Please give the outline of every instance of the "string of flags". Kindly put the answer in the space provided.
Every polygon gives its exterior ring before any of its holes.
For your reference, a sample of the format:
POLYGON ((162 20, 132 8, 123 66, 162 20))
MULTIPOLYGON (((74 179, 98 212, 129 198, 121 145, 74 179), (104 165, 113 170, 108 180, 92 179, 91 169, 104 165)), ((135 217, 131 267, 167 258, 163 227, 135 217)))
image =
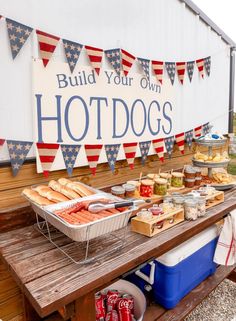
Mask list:
MULTIPOLYGON (((152 60, 135 56, 125 50, 120 48, 105 50, 87 45, 84 45, 70 40, 62 39, 59 37, 37 29, 35 31, 37 35, 39 51, 44 67, 48 67, 47 66, 58 44, 61 40, 64 50, 65 56, 72 74, 73 72, 83 49, 85 50, 92 67, 99 76, 104 55, 116 73, 120 76, 123 71, 124 76, 128 76, 130 70, 136 60, 140 65, 144 75, 149 80, 150 80, 151 67, 157 81, 161 86, 163 83, 163 74, 165 69, 173 86, 177 75, 179 80, 183 86, 185 78, 185 73, 187 72, 189 80, 191 83, 194 72, 195 64, 201 78, 209 76, 211 71, 211 56, 191 61, 183 62, 167 62, 152 60)), ((28 39, 31 35, 34 29, 31 27, 8 18, 6 18, 6 24, 13 61, 15 59, 28 39)))
MULTIPOLYGON (((123 143, 123 149, 127 162, 132 170, 133 169, 138 147, 140 151, 142 165, 145 165, 146 160, 151 146, 152 145, 155 152, 162 163, 164 160, 164 153, 166 152, 170 158, 173 151, 175 141, 181 154, 184 154, 185 142, 190 149, 194 138, 202 135, 206 135, 210 130, 209 122, 208 122, 191 130, 164 138, 160 138, 148 141, 123 143)), ((47 177, 52 169, 54 161, 59 150, 61 150, 67 172, 69 176, 71 176, 82 145, 81 145, 46 143, 37 143, 35 144, 44 174, 47 177)), ((117 158, 120 150, 121 144, 96 144, 92 145, 83 145, 89 166, 93 175, 95 175, 97 166, 102 149, 104 146, 107 161, 112 172, 114 172, 117 158)), ((8 150, 12 169, 13 176, 17 175, 26 158, 34 143, 29 141, 24 141, 0 139, 0 152, 6 142, 8 150)))

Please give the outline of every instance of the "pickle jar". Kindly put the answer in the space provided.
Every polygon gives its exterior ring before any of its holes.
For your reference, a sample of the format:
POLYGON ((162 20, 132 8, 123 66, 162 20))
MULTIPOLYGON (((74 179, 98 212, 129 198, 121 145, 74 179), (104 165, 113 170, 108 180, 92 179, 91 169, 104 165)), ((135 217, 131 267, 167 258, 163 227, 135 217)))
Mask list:
POLYGON ((172 175, 169 173, 160 173, 160 178, 166 179, 167 180, 168 188, 171 184, 171 179, 172 175))
POLYGON ((172 175, 171 181, 171 185, 172 187, 176 187, 179 188, 183 186, 183 182, 184 174, 179 172, 173 172, 172 175))
POLYGON ((154 194, 158 195, 162 195, 163 196, 167 194, 167 186, 168 182, 167 180, 162 178, 159 178, 154 180, 154 194))
POLYGON ((141 181, 140 192, 140 196, 145 197, 151 197, 153 194, 154 182, 152 180, 148 179, 145 179, 141 181))

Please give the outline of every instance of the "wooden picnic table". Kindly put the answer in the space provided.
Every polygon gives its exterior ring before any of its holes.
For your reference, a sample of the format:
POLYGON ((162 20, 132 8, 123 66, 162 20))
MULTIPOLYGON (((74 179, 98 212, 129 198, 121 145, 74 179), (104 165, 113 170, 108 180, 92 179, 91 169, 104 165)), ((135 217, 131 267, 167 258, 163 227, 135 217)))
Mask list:
MULTIPOLYGON (((46 317, 58 310, 62 320, 85 321, 95 321, 95 298, 93 294, 112 283, 125 273, 149 260, 159 256, 190 238, 220 220, 230 211, 236 208, 236 189, 225 192, 225 202, 208 210, 207 216, 191 222, 186 221, 151 238, 132 232, 128 225, 126 243, 121 250, 90 264, 80 266, 74 263, 52 244, 33 226, 22 228, 0 235, 0 257, 6 265, 19 286, 24 296, 25 310, 25 321, 36 321, 46 317), (40 317, 35 314, 35 309, 40 317)), ((197 301, 191 292, 187 297, 192 295, 194 303, 190 305, 184 297, 185 310, 179 304, 174 310, 166 311, 158 305, 149 307, 145 315, 145 320, 182 320, 199 302, 199 294, 197 301), (178 319, 175 318, 178 311, 178 319)), ((198 287, 203 299, 211 291, 226 277, 232 272, 235 267, 226 268, 222 267, 216 272, 216 276, 209 277, 208 292, 206 285, 198 287)), ((70 249, 79 259, 82 255, 78 247, 65 236, 61 234, 58 239, 61 247, 70 249)), ((97 244, 101 248, 107 245, 106 242, 97 244)), ((119 230, 116 234, 122 236, 123 231, 119 230)), ((235 272, 231 275, 231 279, 235 279, 235 272)))

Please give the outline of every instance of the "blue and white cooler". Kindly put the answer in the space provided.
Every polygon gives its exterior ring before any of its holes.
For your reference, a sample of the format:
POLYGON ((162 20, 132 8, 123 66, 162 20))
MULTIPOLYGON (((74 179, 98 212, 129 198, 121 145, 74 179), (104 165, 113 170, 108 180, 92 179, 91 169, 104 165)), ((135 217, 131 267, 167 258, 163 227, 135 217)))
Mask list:
POLYGON ((153 296, 155 301, 168 309, 175 307, 180 300, 194 288, 201 283, 204 279, 213 274, 216 270, 216 265, 213 261, 213 258, 219 234, 217 226, 215 225, 200 233, 151 262, 147 263, 147 264, 126 277, 126 279, 136 284, 143 292, 152 291, 153 296))

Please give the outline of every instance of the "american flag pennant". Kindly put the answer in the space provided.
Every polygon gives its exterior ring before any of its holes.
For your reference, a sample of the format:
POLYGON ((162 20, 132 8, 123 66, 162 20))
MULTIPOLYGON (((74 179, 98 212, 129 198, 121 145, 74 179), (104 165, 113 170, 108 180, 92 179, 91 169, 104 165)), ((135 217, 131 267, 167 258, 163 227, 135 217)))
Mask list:
POLYGON ((152 61, 152 66, 154 73, 155 74, 157 79, 160 83, 161 85, 163 82, 163 76, 164 62, 160 61, 152 61))
POLYGON ((71 176, 73 171, 74 165, 81 147, 81 145, 75 145, 61 144, 61 149, 63 157, 67 171, 68 175, 71 176))
POLYGON ((27 40, 31 33, 33 29, 30 27, 22 24, 16 21, 6 18, 6 23, 10 45, 13 60, 15 58, 27 40))
POLYGON ((16 176, 25 160, 30 150, 33 143, 33 142, 18 141, 12 140, 7 140, 7 145, 10 158, 13 175, 14 176, 16 176))
POLYGON ((211 66, 211 57, 209 56, 205 58, 204 59, 204 65, 206 72, 207 76, 210 76, 211 66))
POLYGON ((149 80, 150 77, 149 72, 150 60, 142 58, 137 58, 137 59, 139 62, 144 72, 144 73, 148 80, 149 80))
POLYGON ((204 124, 203 125, 203 129, 202 127, 203 131, 203 135, 205 135, 209 133, 210 131, 210 123, 209 122, 204 124))
POLYGON ((186 66, 186 62, 177 62, 176 65, 177 72, 179 80, 183 86, 184 80, 184 78, 186 66))
POLYGON ((121 50, 122 64, 124 75, 127 76, 136 58, 133 55, 122 49, 121 50))
POLYGON ((103 145, 84 145, 85 151, 87 157, 88 163, 93 175, 97 174, 96 173, 96 169, 99 158, 103 145))
POLYGON ((56 156, 59 146, 59 144, 41 143, 36 143, 36 146, 38 151, 39 157, 43 171, 45 177, 48 177, 50 171, 56 156))
POLYGON ((171 154, 172 154, 175 141, 175 137, 173 136, 169 136, 171 137, 164 138, 164 141, 167 153, 168 153, 169 158, 171 158, 171 154))
POLYGON ((204 78, 204 59, 200 59, 196 60, 196 62, 200 76, 202 77, 200 78, 204 78))
POLYGON ((182 133, 175 135, 176 142, 178 146, 181 153, 182 154, 184 154, 184 148, 185 138, 185 134, 183 131, 182 133))
POLYGON ((187 71, 190 82, 192 81, 193 73, 194 71, 195 61, 191 61, 187 62, 187 71))
POLYGON ((92 66, 95 70, 97 74, 98 75, 99 75, 102 64, 103 51, 102 49, 89 46, 85 46, 85 48, 87 52, 88 57, 92 66))
POLYGON ((199 127, 194 128, 194 133, 195 137, 200 137, 202 133, 202 126, 197 126, 199 127))
POLYGON ((142 165, 145 165, 146 160, 148 155, 151 143, 151 141, 143 141, 145 142, 140 142, 139 145, 141 155, 141 159, 142 165))
POLYGON ((152 141, 154 149, 156 152, 161 162, 165 161, 164 160, 164 139, 162 138, 158 139, 156 139, 152 141))
POLYGON ((109 166, 112 171, 113 173, 115 169, 116 160, 119 152, 120 146, 120 144, 108 144, 110 145, 105 145, 105 150, 109 166))
POLYGON ((170 79, 172 85, 174 84, 176 69, 175 62, 165 62, 165 66, 167 71, 167 73, 170 79))
POLYGON ((60 38, 56 36, 49 34, 39 30, 36 30, 36 33, 38 38, 40 54, 41 58, 43 62, 44 67, 46 67, 55 50, 59 40, 60 40, 60 38))
POLYGON ((134 161, 136 153, 137 145, 137 143, 133 142, 135 143, 124 143, 123 146, 124 151, 126 159, 127 159, 127 162, 132 170, 134 167, 134 161))
POLYGON ((187 144, 189 148, 190 149, 192 145, 193 137, 193 135, 194 131, 192 130, 188 130, 190 131, 185 132, 185 139, 187 144))
POLYGON ((75 67, 80 56, 81 51, 84 45, 74 42, 64 39, 62 39, 64 49, 66 58, 70 68, 71 73, 73 73, 75 67))
POLYGON ((105 55, 107 58, 109 62, 119 76, 120 76, 121 68, 121 58, 120 49, 118 48, 116 49, 112 49, 106 50, 104 51, 105 55))

